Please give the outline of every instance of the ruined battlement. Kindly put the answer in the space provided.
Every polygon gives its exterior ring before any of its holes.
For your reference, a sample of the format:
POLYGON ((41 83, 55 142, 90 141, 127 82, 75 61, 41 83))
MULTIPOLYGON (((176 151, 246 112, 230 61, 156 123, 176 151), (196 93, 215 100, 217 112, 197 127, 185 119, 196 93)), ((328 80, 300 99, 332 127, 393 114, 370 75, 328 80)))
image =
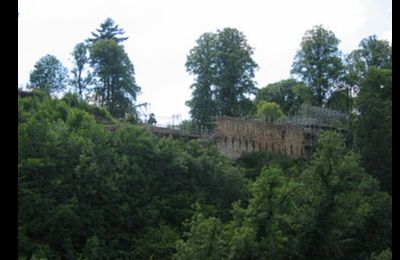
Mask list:
MULTIPOLYGON (((215 141, 218 150, 223 154, 233 159, 238 158, 245 154, 260 151, 266 151, 274 153, 284 154, 293 159, 302 159, 309 160, 311 156, 313 146, 315 146, 319 133, 323 130, 336 129, 327 125, 299 124, 283 123, 279 124, 263 122, 252 120, 225 116, 216 118, 214 131, 188 131, 173 128, 152 126, 149 128, 152 133, 159 136, 164 137, 191 139, 211 139, 215 141)), ((106 129, 113 131, 121 127, 121 125, 108 125, 106 129)))
POLYGON ((301 125, 287 124, 280 124, 282 125, 230 117, 220 117, 216 119, 216 125, 214 137, 219 151, 224 154, 232 158, 237 158, 246 153, 261 151, 269 151, 269 152, 285 154, 289 157, 295 159, 303 158, 304 159, 309 159, 311 155, 311 147, 315 144, 316 138, 322 128, 315 127, 311 126, 307 127, 301 125))

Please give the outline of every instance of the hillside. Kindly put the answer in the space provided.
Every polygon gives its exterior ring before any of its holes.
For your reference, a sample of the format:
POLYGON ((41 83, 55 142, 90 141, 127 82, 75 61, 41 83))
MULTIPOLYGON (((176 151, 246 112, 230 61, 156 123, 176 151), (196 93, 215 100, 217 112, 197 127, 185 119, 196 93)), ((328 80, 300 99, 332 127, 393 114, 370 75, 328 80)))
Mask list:
POLYGON ((220 154, 212 143, 155 137, 147 128, 129 123, 113 132, 106 130, 105 123, 117 122, 107 112, 81 101, 74 95, 67 95, 59 100, 37 91, 35 95, 18 95, 18 250, 20 259, 254 259, 351 259, 389 255, 391 246, 391 196, 380 189, 378 181, 366 173, 360 165, 359 156, 345 145, 343 137, 335 132, 327 132, 321 135, 317 149, 310 162, 292 160, 267 153, 254 153, 234 161, 220 154))

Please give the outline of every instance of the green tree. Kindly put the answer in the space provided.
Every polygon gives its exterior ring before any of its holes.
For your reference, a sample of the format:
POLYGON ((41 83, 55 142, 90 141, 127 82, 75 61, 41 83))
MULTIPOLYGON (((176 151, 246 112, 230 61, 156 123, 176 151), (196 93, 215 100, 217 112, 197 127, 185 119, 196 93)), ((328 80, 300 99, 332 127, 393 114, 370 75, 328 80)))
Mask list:
POLYGON ((43 90, 49 94, 60 92, 65 89, 67 84, 68 78, 68 71, 56 57, 52 55, 47 55, 39 59, 39 60, 35 65, 33 70, 30 75, 30 81, 28 87, 33 89, 38 88, 43 90))
POLYGON ((255 101, 257 104, 261 101, 274 102, 278 104, 286 115, 294 115, 298 111, 302 104, 308 104, 310 105, 314 103, 314 98, 309 88, 303 83, 299 82, 294 79, 287 79, 275 83, 269 84, 265 87, 259 90, 256 96, 255 101))
POLYGON ((211 121, 213 116, 217 115, 217 110, 214 81, 215 73, 212 68, 216 58, 215 46, 216 36, 212 33, 205 33, 196 41, 197 46, 190 50, 185 66, 186 66, 186 70, 192 74, 196 75, 195 83, 191 84, 191 88, 194 89, 192 93, 192 99, 186 102, 186 105, 190 107, 190 113, 194 124, 203 125, 211 121))
POLYGON ((232 202, 246 197, 246 184, 241 170, 233 166, 230 160, 218 153, 216 147, 207 142, 174 140, 169 138, 158 138, 151 133, 147 127, 128 124, 114 131, 107 131, 103 124, 95 122, 102 110, 79 99, 78 94, 69 94, 60 99, 53 99, 36 89, 31 95, 18 96, 18 225, 19 257, 24 258, 34 257, 53 259, 170 259, 175 250, 175 241, 182 236, 183 229, 182 222, 192 216, 196 210, 190 206, 197 202, 203 206, 205 213, 214 215, 224 221, 230 217, 229 208, 232 202))
POLYGON ((360 92, 356 100, 356 108, 359 114, 356 117, 354 125, 354 139, 355 145, 362 157, 363 166, 366 168, 367 172, 374 176, 380 180, 383 188, 391 193, 392 189, 392 97, 392 73, 391 69, 378 69, 373 67, 366 73, 365 77, 361 83, 360 92))
POLYGON ((219 115, 234 116, 246 116, 252 108, 252 103, 248 96, 255 93, 256 90, 253 79, 254 75, 254 70, 258 67, 251 57, 253 50, 248 44, 244 34, 233 28, 226 28, 215 33, 204 33, 197 41, 197 46, 191 49, 187 58, 186 67, 187 71, 196 76, 196 82, 191 86, 194 88, 192 99, 186 103, 191 108, 190 112, 194 122, 201 124, 205 124, 213 116, 219 115))
POLYGON ((207 216, 198 210, 189 224, 184 239, 177 242, 176 259, 202 259, 206 258, 239 259, 365 259, 375 252, 380 252, 385 256, 390 255, 391 241, 391 196, 379 190, 378 182, 361 168, 358 155, 346 149, 343 136, 335 132, 324 132, 319 137, 317 149, 310 164, 299 174, 291 174, 275 164, 264 168, 254 182, 250 184, 251 199, 246 203, 233 203, 233 219, 224 222, 212 216, 207 216))
POLYGON ((353 87, 359 87, 362 79, 370 68, 374 66, 374 67, 382 69, 391 69, 392 65, 392 48, 389 42, 382 40, 378 40, 377 35, 372 35, 362 40, 359 45, 359 48, 351 52, 346 58, 346 83, 353 87))
POLYGON ((257 104, 257 109, 256 116, 258 120, 271 123, 284 116, 284 114, 278 104, 274 102, 270 102, 262 101, 261 102, 257 104))
POLYGON ((134 113, 133 103, 136 99, 137 95, 140 91, 140 87, 136 84, 134 76, 134 68, 127 54, 122 46, 118 45, 116 41, 112 40, 97 40, 90 48, 90 63, 94 71, 94 76, 97 80, 97 84, 95 88, 96 101, 99 104, 106 107, 114 117, 120 118, 124 118, 126 114, 130 114, 134 113))
POLYGON ((300 50, 296 53, 292 67, 291 73, 300 77, 310 88, 316 99, 316 104, 322 106, 331 93, 340 81, 343 71, 343 66, 341 58, 341 54, 338 48, 339 41, 333 32, 325 29, 320 24, 307 31, 303 37, 300 46, 300 50))
POLYGON ((176 245, 177 251, 173 258, 176 259, 225 259, 224 254, 224 243, 222 235, 222 230, 223 226, 220 220, 214 217, 206 217, 199 204, 196 204, 196 213, 186 225, 191 229, 186 233, 187 239, 185 240, 178 240, 176 245))
POLYGON ((327 108, 343 112, 351 112, 352 103, 352 98, 350 95, 349 90, 345 88, 346 89, 341 89, 334 91, 327 101, 326 106, 327 108))
POLYGON ((345 74, 343 80, 343 87, 341 91, 341 96, 344 96, 346 90, 347 92, 348 102, 347 106, 349 111, 353 111, 354 101, 352 94, 359 92, 361 83, 367 72, 371 67, 374 67, 382 69, 391 69, 392 65, 392 47, 388 41, 378 39, 376 35, 372 35, 362 40, 359 45, 359 48, 351 52, 345 59, 345 74))
POLYGON ((371 257, 371 259, 376 260, 392 260, 392 252, 390 248, 389 248, 387 249, 386 249, 382 251, 378 254, 373 254, 371 257))
POLYGON ((356 71, 358 75, 362 75, 366 73, 372 66, 383 69, 388 69, 392 67, 392 48, 389 42, 385 40, 378 40, 377 35, 372 35, 362 40, 359 45, 359 49, 355 50, 350 53, 349 58, 353 67, 356 71))
POLYGON ((96 29, 97 32, 93 32, 91 33, 93 37, 93 38, 86 39, 88 43, 93 44, 97 41, 100 40, 113 40, 117 42, 118 44, 128 39, 128 37, 118 37, 121 36, 125 33, 124 30, 119 28, 111 18, 108 18, 101 24, 99 29, 96 29))
POLYGON ((318 146, 310 165, 300 176, 301 188, 296 198, 300 198, 301 206, 309 212, 308 220, 312 223, 302 235, 302 254, 308 259, 348 259, 365 258, 372 252, 379 252, 391 245, 391 226, 392 220, 391 215, 392 203, 390 194, 380 191, 378 181, 366 173, 361 166, 359 155, 346 149, 343 136, 335 132, 325 132, 318 138, 318 146))
POLYGON ((78 89, 79 96, 82 98, 83 91, 84 91, 91 82, 92 80, 92 76, 89 71, 89 73, 85 76, 84 75, 85 69, 85 65, 89 65, 88 46, 84 43, 78 43, 74 48, 72 55, 74 59, 73 61, 74 63, 74 67, 72 70, 73 77, 71 81, 72 85, 78 89))

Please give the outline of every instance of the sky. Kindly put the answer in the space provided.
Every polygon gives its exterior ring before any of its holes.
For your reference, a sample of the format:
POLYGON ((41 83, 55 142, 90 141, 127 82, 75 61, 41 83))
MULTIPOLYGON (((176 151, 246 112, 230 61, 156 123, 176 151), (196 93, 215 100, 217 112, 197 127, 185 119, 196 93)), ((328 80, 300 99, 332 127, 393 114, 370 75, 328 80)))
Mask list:
POLYGON ((94 32, 107 17, 112 18, 130 39, 124 42, 125 49, 135 68, 135 80, 142 90, 136 103, 148 103, 147 109, 141 107, 144 114, 154 113, 159 124, 176 124, 182 120, 190 118, 189 109, 184 103, 191 98, 190 86, 194 81, 194 76, 186 72, 185 63, 189 51, 196 45, 195 41, 204 33, 213 32, 226 27, 233 27, 244 33, 249 45, 254 48, 253 60, 260 66, 255 75, 256 87, 261 88, 274 82, 289 78, 293 59, 300 46, 301 40, 306 31, 319 24, 332 31, 340 41, 339 48, 345 55, 357 48, 362 39, 375 34, 380 39, 392 41, 392 0, 240 0, 50 0, 18 0, 18 85, 23 86, 28 82, 30 73, 38 60, 48 54, 54 55, 70 70, 72 66, 71 52, 76 44, 85 40, 94 32))

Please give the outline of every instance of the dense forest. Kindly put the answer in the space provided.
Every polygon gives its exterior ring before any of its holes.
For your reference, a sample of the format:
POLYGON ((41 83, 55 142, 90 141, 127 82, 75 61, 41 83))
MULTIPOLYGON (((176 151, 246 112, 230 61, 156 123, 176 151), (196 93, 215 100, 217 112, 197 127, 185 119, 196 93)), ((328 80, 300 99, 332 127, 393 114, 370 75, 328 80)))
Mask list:
POLYGON ((49 54, 39 60, 31 73, 27 91, 18 91, 18 259, 381 259, 392 259, 392 46, 374 36, 362 39, 359 48, 344 56, 338 48, 339 41, 333 32, 317 25, 305 33, 293 62, 292 78, 273 83, 259 89, 254 86, 254 72, 258 66, 252 58, 253 50, 243 33, 231 27, 201 35, 187 55, 186 69, 194 78, 192 97, 187 103, 192 118, 181 123, 181 129, 212 128, 209 123, 213 116, 231 116, 271 122, 295 116, 308 106, 321 107, 346 114, 346 130, 322 132, 310 161, 290 159, 281 154, 266 152, 249 153, 234 161, 219 153, 212 140, 189 140, 159 137, 152 134, 149 128, 157 122, 154 114, 145 122, 138 114, 136 100, 142 87, 136 84, 134 67, 122 45, 129 37, 109 17, 86 41, 77 44, 72 53, 74 67, 69 72, 55 56, 49 54), (119 128, 111 132, 108 126, 117 123, 119 128))

